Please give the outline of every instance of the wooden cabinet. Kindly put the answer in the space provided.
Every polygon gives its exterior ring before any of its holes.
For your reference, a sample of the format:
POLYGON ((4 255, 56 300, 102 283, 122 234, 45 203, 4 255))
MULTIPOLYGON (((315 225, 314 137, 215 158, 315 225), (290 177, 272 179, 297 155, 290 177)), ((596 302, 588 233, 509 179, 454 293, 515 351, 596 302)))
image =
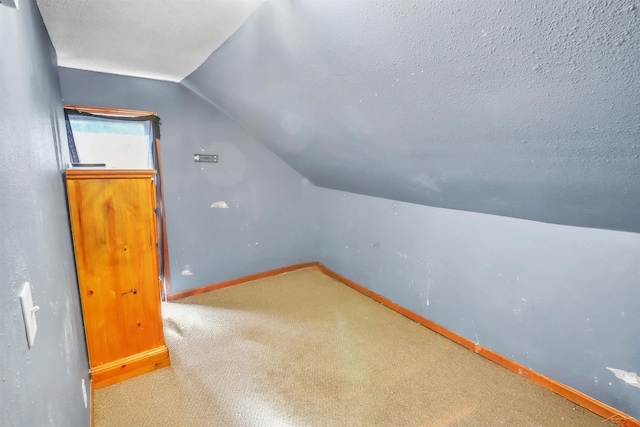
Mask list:
POLYGON ((69 169, 66 174, 69 207, 87 343, 94 388, 100 388, 170 364, 168 351, 165 345, 160 308, 160 281, 158 272, 157 223, 155 215, 156 193, 153 178, 156 171, 138 170, 95 170, 69 169))

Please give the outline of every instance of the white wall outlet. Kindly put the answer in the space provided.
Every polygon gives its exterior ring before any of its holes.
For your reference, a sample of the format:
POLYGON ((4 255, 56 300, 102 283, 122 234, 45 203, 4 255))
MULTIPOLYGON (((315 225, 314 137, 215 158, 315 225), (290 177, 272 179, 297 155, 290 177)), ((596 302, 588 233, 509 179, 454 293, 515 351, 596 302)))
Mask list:
POLYGON ((85 410, 88 406, 88 403, 87 392, 84 379, 83 377, 81 385, 84 402, 84 404, 85 410))
POLYGON ((33 346, 37 330, 37 325, 35 312, 40 308, 33 305, 33 303, 30 284, 28 282, 24 284, 19 296, 21 304, 29 349, 33 346))

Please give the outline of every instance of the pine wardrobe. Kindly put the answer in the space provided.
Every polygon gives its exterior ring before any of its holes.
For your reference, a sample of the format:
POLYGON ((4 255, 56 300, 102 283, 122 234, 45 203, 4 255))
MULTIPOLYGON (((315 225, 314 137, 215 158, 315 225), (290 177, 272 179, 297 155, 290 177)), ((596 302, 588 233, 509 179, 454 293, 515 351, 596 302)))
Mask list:
POLYGON ((68 200, 84 321, 93 385, 96 389, 169 365, 170 361, 163 334, 161 312, 161 286, 157 245, 158 231, 156 216, 155 170, 124 170, 76 168, 67 170, 66 177, 68 200))

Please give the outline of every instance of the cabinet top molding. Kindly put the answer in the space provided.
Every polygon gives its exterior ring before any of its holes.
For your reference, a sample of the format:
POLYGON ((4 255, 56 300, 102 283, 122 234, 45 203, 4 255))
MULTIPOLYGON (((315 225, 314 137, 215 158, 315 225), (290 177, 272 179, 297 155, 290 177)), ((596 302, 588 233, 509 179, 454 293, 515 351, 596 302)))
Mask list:
POLYGON ((67 179, 127 179, 125 178, 134 179, 147 178, 151 179, 158 173, 154 170, 133 170, 111 169, 94 169, 74 168, 72 169, 67 169, 66 174, 67 179))

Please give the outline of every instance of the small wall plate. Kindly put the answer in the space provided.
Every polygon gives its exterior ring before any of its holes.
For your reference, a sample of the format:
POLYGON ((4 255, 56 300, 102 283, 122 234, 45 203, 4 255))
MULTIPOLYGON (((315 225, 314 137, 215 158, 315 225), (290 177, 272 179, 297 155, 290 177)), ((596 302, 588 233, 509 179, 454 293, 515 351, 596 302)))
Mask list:
POLYGON ((218 155, 200 154, 194 154, 194 161, 197 162, 201 162, 218 163, 218 155))
POLYGON ((33 305, 31 290, 30 284, 28 282, 24 284, 19 296, 22 309, 29 349, 33 346, 37 330, 37 325, 35 312, 40 308, 33 305))

